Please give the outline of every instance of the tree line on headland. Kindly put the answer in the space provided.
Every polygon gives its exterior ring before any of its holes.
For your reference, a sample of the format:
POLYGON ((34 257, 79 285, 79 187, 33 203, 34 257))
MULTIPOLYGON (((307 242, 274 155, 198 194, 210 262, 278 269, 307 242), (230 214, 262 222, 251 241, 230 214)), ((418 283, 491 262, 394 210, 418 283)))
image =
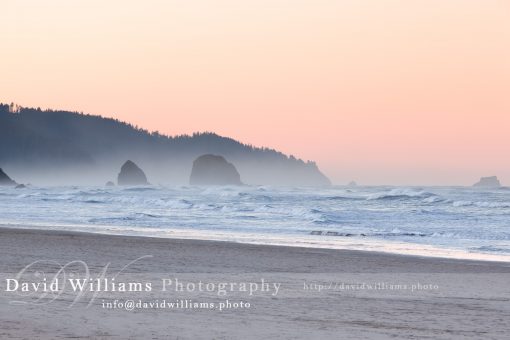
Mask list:
POLYGON ((42 110, 38 108, 26 108, 15 105, 0 104, 0 166, 11 169, 26 179, 41 177, 58 183, 80 180, 91 183, 91 178, 101 181, 127 159, 132 159, 143 166, 158 183, 188 183, 192 161, 203 154, 213 154, 223 156, 235 165, 241 174, 244 183, 251 184, 292 185, 327 185, 331 183, 312 161, 304 161, 269 148, 261 148, 241 143, 231 138, 223 137, 211 132, 197 133, 190 135, 169 136, 145 130, 115 119, 81 113, 57 110, 42 110))

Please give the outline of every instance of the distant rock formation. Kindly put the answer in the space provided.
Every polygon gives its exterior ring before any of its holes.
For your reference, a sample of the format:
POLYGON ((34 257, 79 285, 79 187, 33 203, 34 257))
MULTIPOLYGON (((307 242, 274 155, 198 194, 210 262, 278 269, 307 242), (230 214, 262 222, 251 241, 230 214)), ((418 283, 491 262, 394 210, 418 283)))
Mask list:
POLYGON ((479 182, 476 183, 472 186, 477 187, 501 187, 501 184, 497 177, 498 176, 492 176, 488 177, 482 177, 479 182))
POLYGON ((149 184, 145 174, 133 161, 127 160, 121 168, 121 170, 118 176, 118 185, 145 185, 149 184))
POLYGON ((354 181, 352 181, 348 183, 348 186, 351 187, 356 187, 358 184, 354 181))
POLYGON ((111 187, 115 186, 114 182, 110 181, 109 181, 104 185, 107 187, 111 187))
POLYGON ((18 184, 14 181, 0 168, 0 186, 14 186, 18 184))
POLYGON ((226 161, 224 157, 216 155, 207 154, 199 157, 194 161, 190 178, 190 185, 242 185, 239 172, 237 170, 234 165, 226 161))
POLYGON ((19 185, 16 185, 15 189, 22 189, 26 188, 26 185, 22 184, 17 184, 19 185))

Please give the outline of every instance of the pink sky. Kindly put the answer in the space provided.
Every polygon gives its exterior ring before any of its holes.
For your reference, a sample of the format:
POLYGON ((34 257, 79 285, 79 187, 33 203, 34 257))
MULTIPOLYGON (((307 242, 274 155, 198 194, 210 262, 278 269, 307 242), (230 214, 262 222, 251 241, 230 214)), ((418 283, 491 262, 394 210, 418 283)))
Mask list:
POLYGON ((496 175, 510 186, 510 2, 506 0, 351 0, 345 1, 255 0, 149 1, 47 0, 5 0, 0 5, 0 43, 2 47, 0 69, 0 101, 45 108, 60 108, 119 118, 149 129, 171 134, 211 131, 255 145, 272 147, 301 158, 316 160, 323 171, 338 184, 354 180, 364 184, 471 184, 481 176, 496 175))

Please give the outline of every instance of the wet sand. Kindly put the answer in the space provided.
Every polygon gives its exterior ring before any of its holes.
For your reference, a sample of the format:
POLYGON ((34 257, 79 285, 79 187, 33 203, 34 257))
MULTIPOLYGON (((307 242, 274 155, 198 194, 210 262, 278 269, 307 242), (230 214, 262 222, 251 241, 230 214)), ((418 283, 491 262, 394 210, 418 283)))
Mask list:
POLYGON ((510 263, 505 263, 406 256, 360 251, 253 245, 224 242, 104 235, 84 233, 0 228, 0 338, 40 339, 71 338, 118 339, 249 339, 253 338, 334 339, 342 338, 371 339, 441 339, 464 338, 504 339, 510 331, 510 263), (95 278, 103 271, 108 282, 139 282, 152 285, 150 291, 109 292, 100 289, 96 296, 91 291, 76 300, 77 293, 66 288, 62 294, 42 296, 42 291, 22 292, 14 287, 13 281, 19 272, 35 261, 41 261, 29 267, 18 281, 41 282, 45 277, 49 283, 58 269, 73 261, 83 261, 66 267, 69 276, 60 278, 62 283, 70 277, 85 277, 85 264, 91 278, 95 278), (242 291, 241 286, 251 284, 257 291, 242 291), (133 309, 119 306, 133 300, 133 309), (218 288, 227 283, 225 294, 218 288), (204 287, 202 291, 197 290, 201 281, 204 287), (184 289, 179 290, 178 281, 184 289))

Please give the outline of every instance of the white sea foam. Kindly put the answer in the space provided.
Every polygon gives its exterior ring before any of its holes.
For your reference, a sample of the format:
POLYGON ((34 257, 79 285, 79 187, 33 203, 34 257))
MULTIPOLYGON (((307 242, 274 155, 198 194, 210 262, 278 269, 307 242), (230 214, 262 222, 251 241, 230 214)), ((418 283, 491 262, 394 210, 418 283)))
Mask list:
POLYGON ((308 245, 317 242, 322 244, 337 243, 339 239, 357 239, 356 243, 383 242, 395 242, 475 253, 485 253, 510 254, 510 190, 475 190, 468 188, 423 188, 361 187, 351 188, 335 187, 320 189, 305 188, 239 187, 154 187, 127 188, 79 187, 42 188, 32 187, 24 189, 0 188, 0 224, 59 226, 65 228, 99 231, 113 230, 117 233, 150 235, 157 236, 161 233, 192 232, 196 234, 229 233, 229 239, 247 233, 258 242, 270 238, 285 239, 291 243, 297 238, 305 238, 308 245))
POLYGON ((412 189, 404 188, 396 188, 387 191, 379 192, 371 194, 367 197, 367 200, 391 199, 396 199, 417 198, 426 198, 435 195, 432 193, 421 190, 412 189))

